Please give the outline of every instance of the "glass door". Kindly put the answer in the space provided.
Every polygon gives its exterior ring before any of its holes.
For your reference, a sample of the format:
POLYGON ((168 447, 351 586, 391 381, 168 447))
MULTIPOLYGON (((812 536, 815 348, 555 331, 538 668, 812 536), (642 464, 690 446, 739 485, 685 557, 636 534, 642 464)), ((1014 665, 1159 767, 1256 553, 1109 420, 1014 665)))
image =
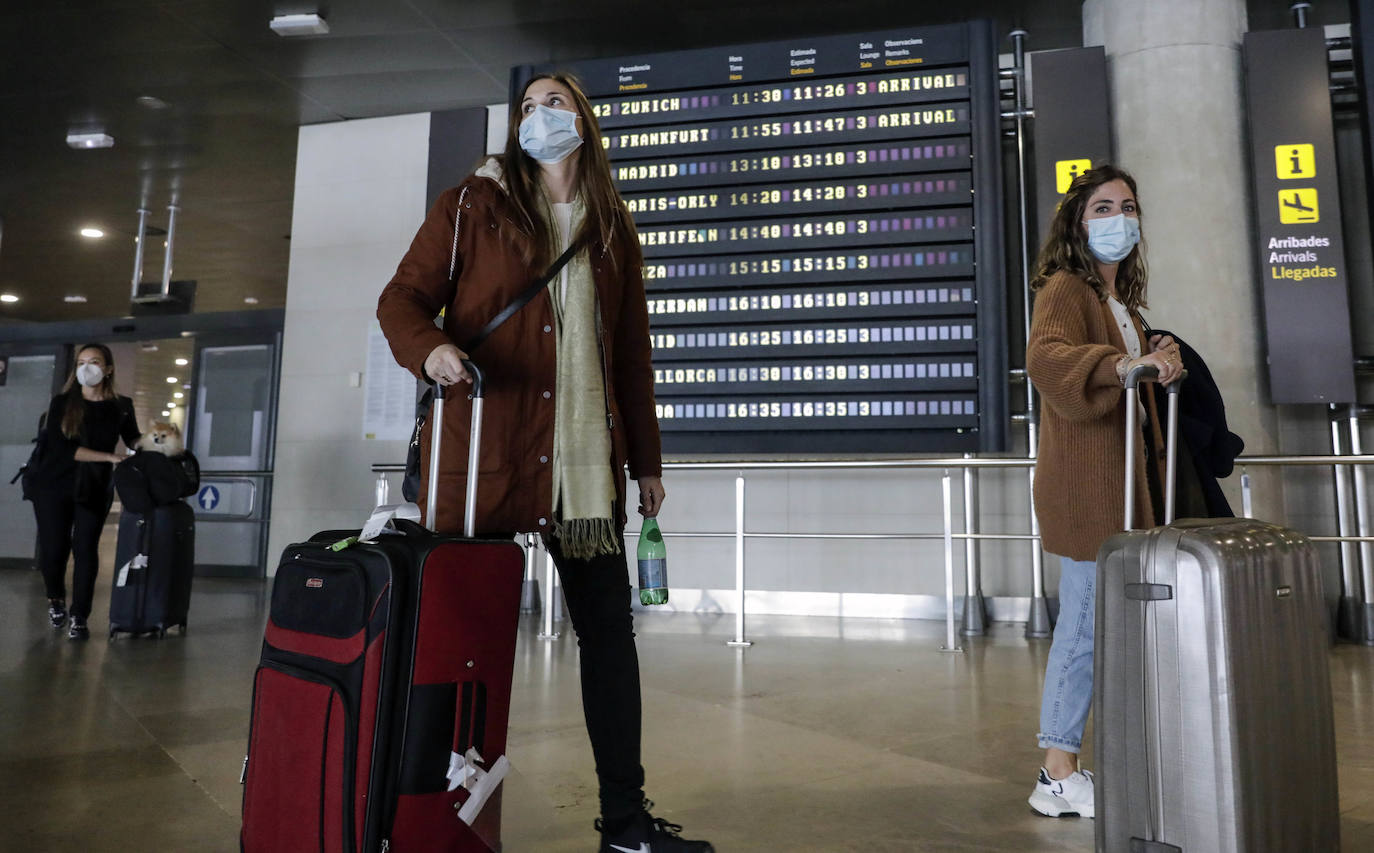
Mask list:
POLYGON ((0 560, 0 566, 30 567, 34 565, 36 542, 36 525, 31 504, 23 501, 19 482, 8 483, 31 454, 40 417, 46 412, 58 380, 58 353, 8 356, 3 382, 0 386, 0 477, 0 560))
POLYGON ((197 515, 196 565, 199 574, 260 577, 264 575, 273 463, 274 428, 276 412, 279 334, 264 342, 218 345, 211 341, 198 341, 194 366, 193 408, 191 413, 190 444, 202 470, 200 491, 190 500, 197 515))

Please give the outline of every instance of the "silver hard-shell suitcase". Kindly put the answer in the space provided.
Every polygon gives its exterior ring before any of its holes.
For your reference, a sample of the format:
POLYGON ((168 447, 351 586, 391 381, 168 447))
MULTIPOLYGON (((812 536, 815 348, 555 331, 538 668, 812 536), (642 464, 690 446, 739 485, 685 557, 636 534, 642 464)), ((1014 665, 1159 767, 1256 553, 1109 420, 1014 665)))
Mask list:
MULTIPOLYGON (((1252 519, 1181 520, 1150 531, 1128 531, 1111 538, 1100 548, 1097 566, 1094 683, 1096 849, 1101 853, 1332 853, 1339 850, 1339 815, 1326 620, 1318 563, 1311 542, 1296 532, 1252 519)), ((1172 519, 1177 393, 1170 393, 1165 521, 1172 519)), ((1134 435, 1136 375, 1127 380, 1127 441, 1134 435)), ((1127 452, 1126 520, 1131 518, 1132 453, 1127 452)))

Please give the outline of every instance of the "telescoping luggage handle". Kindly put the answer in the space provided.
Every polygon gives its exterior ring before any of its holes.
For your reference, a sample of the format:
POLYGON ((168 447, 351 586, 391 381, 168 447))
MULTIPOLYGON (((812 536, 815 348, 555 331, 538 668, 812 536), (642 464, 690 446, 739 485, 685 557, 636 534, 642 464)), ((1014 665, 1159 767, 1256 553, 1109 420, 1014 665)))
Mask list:
MULTIPOLYGON (((1124 512, 1123 530, 1132 530, 1135 505, 1135 455, 1133 451, 1133 436, 1138 432, 1138 385, 1145 378, 1158 378, 1158 368, 1150 364, 1140 364, 1129 370, 1125 381, 1126 405, 1124 512)), ((1175 515, 1176 497, 1177 434, 1178 416, 1178 395, 1182 382, 1188 377, 1185 369, 1176 381, 1167 386, 1168 398, 1166 436, 1166 455, 1164 524, 1172 523, 1175 515)))
MULTIPOLYGON (((464 518, 464 535, 470 538, 475 535, 475 506, 477 490, 477 474, 479 465, 485 382, 483 373, 471 360, 463 359, 462 364, 472 378, 472 388, 469 395, 472 400, 471 440, 469 445, 464 518)), ((426 522, 431 531, 436 531, 440 462, 440 455, 444 402, 446 398, 446 386, 436 383, 431 425, 431 445, 426 512, 426 522)))

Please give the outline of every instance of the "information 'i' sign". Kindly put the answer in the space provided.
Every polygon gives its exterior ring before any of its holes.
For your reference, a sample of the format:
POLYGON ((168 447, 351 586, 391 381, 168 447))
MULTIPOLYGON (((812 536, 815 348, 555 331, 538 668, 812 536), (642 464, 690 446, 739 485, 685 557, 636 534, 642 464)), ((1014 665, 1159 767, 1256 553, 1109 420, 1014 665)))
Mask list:
POLYGON ((1004 450, 1006 439, 1006 362, 999 105, 994 31, 986 21, 972 23, 516 68, 513 81, 518 90, 537 71, 570 70, 583 82, 600 123, 616 182, 638 226, 654 348, 655 392, 665 451, 671 454, 844 454, 1004 450))

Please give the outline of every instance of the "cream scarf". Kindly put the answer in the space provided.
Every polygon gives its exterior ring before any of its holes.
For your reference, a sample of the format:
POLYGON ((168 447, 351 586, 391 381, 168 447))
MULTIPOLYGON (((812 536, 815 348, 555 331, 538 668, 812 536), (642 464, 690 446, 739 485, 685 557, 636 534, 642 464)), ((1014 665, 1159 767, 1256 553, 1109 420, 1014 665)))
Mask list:
MULTIPOLYGON (((553 533, 565 555, 582 559, 621 551, 613 517, 616 490, 612 475, 612 451, 603 358, 600 347, 600 315, 587 249, 578 252, 548 285, 554 308, 556 343, 556 387, 553 464, 553 503, 556 519, 553 533)), ((557 243, 549 257, 559 257, 579 230, 586 210, 580 196, 573 201, 569 228, 565 234, 546 197, 541 199, 541 211, 557 243)))

